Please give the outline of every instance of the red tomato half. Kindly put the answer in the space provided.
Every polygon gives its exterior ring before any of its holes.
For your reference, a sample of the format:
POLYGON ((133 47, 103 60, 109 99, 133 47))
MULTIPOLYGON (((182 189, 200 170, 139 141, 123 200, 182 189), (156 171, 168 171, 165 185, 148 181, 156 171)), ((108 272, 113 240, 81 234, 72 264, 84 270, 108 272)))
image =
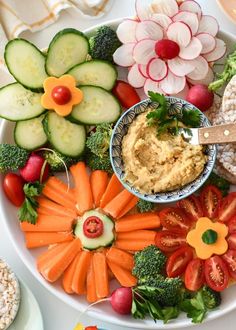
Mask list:
POLYGON ((162 230, 164 231, 157 232, 155 239, 155 243, 158 248, 165 252, 172 252, 178 249, 178 248, 186 243, 186 240, 185 235, 180 233, 167 230, 162 230))
POLYGON ((3 184, 3 188, 5 193, 7 197, 11 202, 13 204, 18 207, 20 207, 23 203, 25 199, 25 195, 23 190, 24 182, 22 178, 18 175, 14 173, 9 173, 4 177, 3 184))
POLYGON ((185 271, 185 277, 184 279, 186 288, 191 291, 195 291, 199 290, 202 286, 204 282, 204 261, 198 258, 195 258, 189 262, 185 271))
POLYGON ((227 222, 229 234, 236 233, 236 216, 235 216, 231 218, 228 223, 227 222))
POLYGON ((228 221, 236 214, 236 192, 232 192, 225 197, 220 204, 220 206, 218 210, 218 219, 223 222, 227 222, 228 221))
POLYGON ((177 231, 182 233, 186 233, 190 229, 191 223, 192 222, 187 219, 187 217, 184 212, 180 208, 174 207, 170 207, 162 210, 161 210, 159 214, 161 223, 164 228, 171 230, 177 231))
POLYGON ((232 235, 231 233, 227 239, 228 245, 228 247, 229 249, 236 250, 236 233, 232 233, 232 235))
POLYGON ((222 291, 227 287, 229 280, 229 273, 226 264, 220 256, 215 255, 205 261, 205 271, 204 269, 205 274, 205 278, 208 286, 212 289, 216 291, 222 291))
POLYGON ((193 252, 191 248, 187 246, 182 246, 177 250, 168 258, 166 266, 166 270, 168 277, 176 277, 183 274, 189 262, 192 260, 193 256, 193 252))
POLYGON ((229 272, 231 277, 236 280, 236 250, 229 250, 222 256, 224 260, 228 267, 229 272))
POLYGON ((116 84, 113 89, 112 91, 113 93, 118 99, 122 106, 128 109, 137 103, 140 102, 140 98, 136 91, 132 86, 125 82, 120 80, 117 80, 116 84))
POLYGON ((202 191, 201 190, 200 198, 203 209, 204 216, 208 217, 212 219, 215 217, 216 217, 217 209, 217 208, 219 204, 222 199, 222 194, 220 190, 216 187, 212 185, 207 185, 209 186, 204 187, 202 191))
POLYGON ((178 207, 182 208, 185 212, 193 221, 197 221, 199 218, 203 216, 203 212, 201 204, 198 197, 194 195, 192 195, 188 197, 179 201, 177 204, 178 207))

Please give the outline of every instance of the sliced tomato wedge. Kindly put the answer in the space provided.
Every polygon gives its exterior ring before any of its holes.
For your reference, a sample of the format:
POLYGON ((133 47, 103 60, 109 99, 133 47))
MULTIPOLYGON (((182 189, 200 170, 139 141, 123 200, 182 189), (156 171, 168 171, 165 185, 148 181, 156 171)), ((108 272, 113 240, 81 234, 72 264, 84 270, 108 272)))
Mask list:
POLYGON ((182 208, 185 212, 193 221, 197 221, 199 218, 203 216, 203 210, 200 202, 198 197, 194 195, 192 195, 188 197, 179 201, 177 204, 178 207, 182 208))
POLYGON ((167 230, 162 230, 164 231, 157 232, 155 239, 155 243, 158 248, 165 252, 172 252, 176 250, 181 246, 185 244, 186 244, 186 235, 180 233, 167 230))
POLYGON ((195 291, 199 290, 202 286, 204 282, 204 261, 199 258, 194 258, 196 259, 191 260, 188 264, 185 271, 185 275, 184 279, 185 285, 186 288, 191 291, 195 291))
POLYGON ((219 204, 222 199, 222 194, 220 190, 216 187, 213 185, 209 185, 205 187, 204 187, 202 191, 201 190, 200 198, 203 209, 203 215, 212 219, 216 217, 217 213, 217 209, 219 204))
POLYGON ((236 216, 234 216, 229 220, 228 224, 227 222, 229 234, 236 233, 236 216))
POLYGON ((236 213, 236 192, 232 192, 225 197, 220 204, 218 211, 218 220, 224 222, 226 222, 230 220, 236 213))
POLYGON ((228 250, 222 257, 225 262, 227 265, 229 273, 232 278, 236 280, 236 250, 228 250))
POLYGON ((216 291, 222 291, 228 286, 229 278, 229 274, 228 269, 225 262, 224 261, 220 256, 215 255, 205 261, 205 265, 204 270, 206 282, 208 286, 212 289, 216 291))
POLYGON ((170 207, 162 210, 161 210, 159 214, 161 223, 164 228, 178 232, 184 233, 188 232, 191 226, 192 222, 188 219, 186 215, 183 211, 182 209, 175 207, 170 207))
POLYGON ((228 247, 229 249, 236 250, 236 233, 232 233, 232 235, 231 233, 227 239, 228 245, 228 247))
POLYGON ((176 277, 183 274, 188 264, 192 259, 193 257, 193 253, 192 248, 186 245, 181 247, 177 250, 168 258, 166 266, 166 270, 168 277, 176 277))

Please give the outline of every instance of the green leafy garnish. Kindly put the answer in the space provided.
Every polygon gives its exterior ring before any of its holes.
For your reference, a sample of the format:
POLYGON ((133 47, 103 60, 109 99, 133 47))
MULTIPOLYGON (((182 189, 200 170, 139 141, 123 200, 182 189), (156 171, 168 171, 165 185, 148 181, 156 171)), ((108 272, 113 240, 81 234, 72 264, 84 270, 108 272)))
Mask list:
POLYGON ((207 313, 207 309, 204 303, 201 291, 198 291, 194 297, 190 299, 184 299, 180 305, 181 310, 187 313, 187 317, 192 319, 192 322, 195 323, 201 323, 205 317, 206 313, 207 313))
POLYGON ((186 126, 195 127, 199 127, 200 123, 200 113, 197 111, 192 109, 188 110, 184 109, 182 111, 182 120, 181 118, 182 123, 186 125, 186 126))

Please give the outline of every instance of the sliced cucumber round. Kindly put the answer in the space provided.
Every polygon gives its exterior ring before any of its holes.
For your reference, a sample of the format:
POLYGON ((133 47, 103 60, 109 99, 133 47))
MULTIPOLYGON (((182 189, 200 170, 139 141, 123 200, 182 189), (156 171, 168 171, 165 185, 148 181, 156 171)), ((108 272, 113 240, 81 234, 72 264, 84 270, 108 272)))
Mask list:
POLYGON ((43 121, 43 127, 48 139, 52 145, 57 151, 66 156, 75 157, 75 158, 81 155, 85 149, 86 135, 86 131, 84 126, 72 123, 68 120, 58 115, 54 111, 49 111, 45 117, 43 121))
POLYGON ((4 118, 11 121, 18 121, 30 119, 38 116, 42 114, 45 110, 41 104, 41 98, 42 94, 33 92, 25 88, 19 83, 13 83, 8 85, 7 85, 0 89, 0 117, 4 118))
POLYGON ((45 57, 41 51, 37 47, 26 40, 20 38, 9 41, 5 48, 4 58, 9 71, 12 75, 19 83, 32 90, 38 91, 43 89, 43 81, 47 78, 47 74, 45 70, 45 57))
POLYGON ((81 86, 80 88, 83 93, 83 98, 82 102, 74 107, 70 115, 73 120, 88 125, 95 125, 103 123, 112 123, 116 121, 119 117, 121 112, 121 108, 119 103, 115 97, 110 93, 104 89, 100 87, 90 86, 81 86))
POLYGON ((77 238, 78 237, 81 241, 82 245, 84 249, 92 250, 97 249, 100 247, 103 247, 110 246, 114 240, 114 224, 112 220, 107 216, 95 210, 91 210, 93 211, 89 211, 85 212, 82 218, 78 218, 78 219, 74 232, 77 238), (88 217, 92 217, 90 216, 94 216, 99 218, 103 223, 103 233, 101 236, 94 238, 88 238, 84 233, 83 227, 84 223, 88 217))
POLYGON ((55 35, 50 44, 48 50, 47 54, 45 67, 48 75, 58 77, 62 75, 74 66, 85 61, 87 56, 89 52, 89 43, 87 37, 81 32, 72 28, 68 28, 61 31, 55 35))
POLYGON ((91 60, 77 65, 67 72, 71 75, 76 79, 76 84, 80 86, 85 85, 89 85, 101 87, 107 90, 111 90, 114 86, 117 79, 117 71, 114 65, 109 62, 101 60, 91 60))

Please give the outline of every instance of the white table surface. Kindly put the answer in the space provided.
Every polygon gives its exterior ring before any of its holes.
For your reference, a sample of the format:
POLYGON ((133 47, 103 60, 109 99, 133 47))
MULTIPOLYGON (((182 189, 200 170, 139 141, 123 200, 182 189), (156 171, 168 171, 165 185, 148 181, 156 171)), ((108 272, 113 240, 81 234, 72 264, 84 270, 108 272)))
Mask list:
MULTIPOLYGON (((34 294, 38 301, 43 315, 44 320, 45 330, 72 330, 76 323, 79 312, 68 306, 48 292, 43 286, 38 283, 19 258, 16 252, 10 243, 8 236, 0 220, 0 256, 4 257, 16 272, 28 285, 34 294)), ((30 40, 42 48, 46 47, 56 32, 66 27, 73 27, 82 30, 104 21, 116 18, 128 16, 134 14, 134 0, 116 0, 110 13, 98 20, 86 20, 77 13, 71 11, 67 12, 63 12, 57 22, 42 31, 33 34, 29 32, 24 32, 23 37, 30 40)), ((220 10, 215 0, 198 0, 205 13, 211 14, 217 18, 220 24, 221 29, 232 33, 236 33, 236 25, 229 21, 220 10)), ((195 327, 196 330, 205 330, 209 329, 220 330, 227 327, 227 330, 231 330, 235 329, 236 317, 236 310, 217 320, 204 324, 195 327)), ((122 328, 99 321, 89 319, 85 316, 82 320, 85 325, 97 325, 108 330, 129 330, 122 327, 122 328)))

